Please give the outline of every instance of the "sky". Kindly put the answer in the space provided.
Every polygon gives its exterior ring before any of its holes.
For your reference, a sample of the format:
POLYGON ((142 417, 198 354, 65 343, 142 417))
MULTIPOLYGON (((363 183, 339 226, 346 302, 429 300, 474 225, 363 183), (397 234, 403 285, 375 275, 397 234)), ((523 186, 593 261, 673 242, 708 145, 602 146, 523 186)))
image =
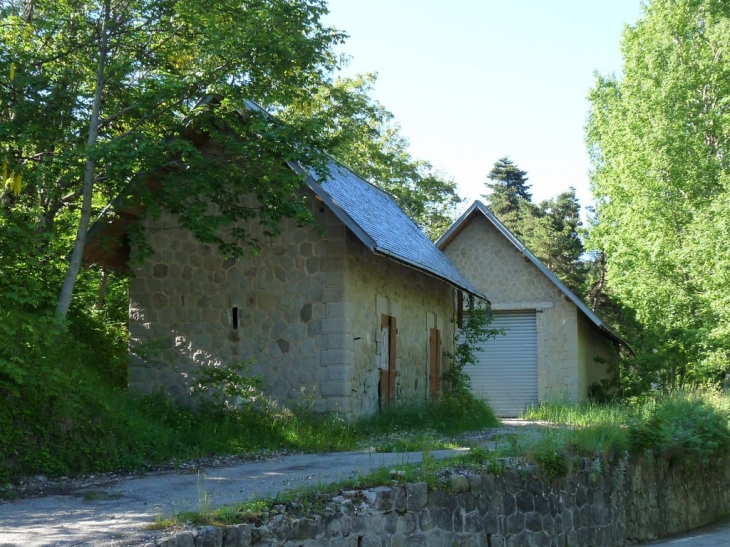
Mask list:
POLYGON ((595 72, 605 75, 621 73, 620 39, 625 24, 633 24, 642 13, 639 0, 331 0, 326 22, 350 35, 340 52, 350 56, 344 75, 369 72, 379 73, 373 96, 393 113, 411 147, 412 157, 426 160, 455 179, 461 196, 467 198, 464 208, 486 191, 486 176, 498 159, 507 156, 528 175, 534 202, 547 199, 573 186, 583 207, 590 204, 589 172, 590 164, 585 145, 585 126, 589 110, 588 94, 595 81, 595 72))

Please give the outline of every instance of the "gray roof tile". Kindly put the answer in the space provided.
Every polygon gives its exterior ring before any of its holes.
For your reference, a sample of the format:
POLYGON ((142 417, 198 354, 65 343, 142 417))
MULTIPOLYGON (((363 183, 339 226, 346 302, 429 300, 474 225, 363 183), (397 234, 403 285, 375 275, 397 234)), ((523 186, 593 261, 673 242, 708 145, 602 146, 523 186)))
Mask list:
POLYGON ((371 184, 349 169, 333 161, 328 166, 329 174, 326 180, 317 180, 317 175, 311 170, 305 171, 300 165, 291 165, 298 172, 308 174, 307 180, 310 187, 358 237, 372 252, 383 255, 441 279, 456 287, 481 298, 485 298, 461 273, 456 267, 434 244, 401 209, 391 195, 371 184))

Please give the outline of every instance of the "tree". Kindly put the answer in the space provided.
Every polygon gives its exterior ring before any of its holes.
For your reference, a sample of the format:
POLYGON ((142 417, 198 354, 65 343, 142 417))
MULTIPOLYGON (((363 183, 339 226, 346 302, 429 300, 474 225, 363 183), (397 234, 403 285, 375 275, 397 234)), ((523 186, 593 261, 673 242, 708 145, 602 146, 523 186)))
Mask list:
POLYGON ((235 254, 250 242, 239 228, 231 230, 235 240, 225 245, 215 233, 243 218, 257 217, 272 230, 281 216, 301 216, 303 209, 291 196, 301 183, 285 169, 276 169, 283 159, 302 159, 316 167, 324 162, 315 142, 303 138, 306 128, 276 125, 254 112, 239 115, 246 98, 268 105, 283 104, 309 92, 323 81, 337 60, 331 48, 344 37, 320 22, 327 9, 324 0, 220 0, 204 3, 193 0, 4 0, 0 2, 0 123, 0 166, 3 170, 3 212, 9 226, 18 223, 37 235, 35 253, 46 257, 62 235, 57 222, 75 226, 71 255, 56 306, 56 316, 65 319, 79 270, 87 227, 95 212, 132 182, 152 173, 172 181, 143 196, 152 213, 164 207, 176 214, 200 239, 220 243, 228 254, 235 254), (192 124, 232 153, 226 159, 196 149, 189 140, 173 138, 192 124), (254 211, 241 204, 241 194, 256 194, 260 206, 254 211), (232 133, 256 135, 256 139, 236 139, 232 133), (198 103, 205 96, 223 99, 198 103), (207 115, 214 104, 217 116, 207 115))
POLYGON ((520 229, 523 241, 532 252, 576 294, 583 296, 586 270, 587 265, 580 261, 585 249, 579 235, 581 225, 580 214, 580 205, 575 194, 575 189, 571 187, 568 191, 561 193, 554 198, 544 201, 537 205, 531 204, 522 204, 521 225, 520 229))
POLYGON ((521 170, 507 157, 503 157, 496 162, 487 177, 492 183, 486 183, 487 188, 491 190, 490 194, 483 196, 487 201, 491 209, 516 235, 520 235, 521 210, 526 202, 531 202, 531 195, 528 191, 530 187, 527 183, 527 172, 521 170))
POLYGON ((580 295, 584 292, 586 266, 579 261, 584 250, 579 234, 581 224, 580 217, 580 205, 576 197, 574 188, 560 194, 554 198, 537 204, 533 203, 527 182, 527 172, 520 169, 509 158, 505 157, 497 161, 487 177, 494 183, 485 183, 492 193, 484 197, 488 199, 490 208, 505 226, 513 233, 554 273, 573 291, 580 295))
POLYGON ((313 94, 300 98, 281 113, 284 120, 300 124, 305 121, 311 130, 321 138, 327 151, 373 184, 392 194, 404 210, 432 240, 437 238, 453 223, 454 209, 463 200, 458 196, 455 181, 436 170, 427 161, 414 159, 409 152, 409 143, 400 133, 400 126, 393 121, 393 115, 385 107, 370 96, 376 77, 373 73, 349 78, 339 78, 331 82, 323 82, 313 94))
POLYGON ((599 222, 590 232, 590 245, 607 253, 606 275, 616 296, 634 315, 645 332, 643 349, 649 357, 646 373, 654 376, 649 380, 665 385, 694 381, 721 381, 728 372, 730 351, 728 292, 730 252, 726 243, 730 234, 727 213, 730 197, 728 181, 730 125, 726 107, 730 98, 730 4, 708 0, 653 0, 645 5, 641 20, 623 32, 623 77, 599 76, 590 95, 591 111, 587 132, 593 170, 591 179, 599 222))

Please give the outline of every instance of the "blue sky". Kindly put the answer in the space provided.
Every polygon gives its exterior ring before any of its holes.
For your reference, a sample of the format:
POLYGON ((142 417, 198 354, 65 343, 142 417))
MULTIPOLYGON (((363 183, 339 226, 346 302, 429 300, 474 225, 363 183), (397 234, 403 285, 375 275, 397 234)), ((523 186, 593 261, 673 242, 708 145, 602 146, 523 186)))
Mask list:
POLYGON ((340 0, 330 0, 327 22, 351 35, 341 52, 352 56, 344 74, 378 72, 374 96, 392 112, 411 144, 412 156, 425 160, 454 177, 469 203, 485 192, 486 175, 496 160, 507 155, 528 174, 535 200, 547 199, 573 185, 583 206, 590 204, 589 163, 584 142, 584 129, 589 107, 586 97, 594 81, 594 71, 604 74, 621 72, 620 39, 624 25, 634 23, 641 13, 640 0, 340 0))

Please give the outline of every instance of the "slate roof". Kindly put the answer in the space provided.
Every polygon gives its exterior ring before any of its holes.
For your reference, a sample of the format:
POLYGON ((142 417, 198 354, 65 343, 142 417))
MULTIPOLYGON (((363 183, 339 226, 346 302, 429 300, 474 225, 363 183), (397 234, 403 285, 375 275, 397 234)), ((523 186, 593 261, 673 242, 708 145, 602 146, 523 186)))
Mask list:
POLYGON ((481 201, 476 200, 436 243, 439 249, 444 250, 448 245, 463 229, 474 214, 481 214, 490 222, 531 262, 568 298, 573 302, 584 315, 611 338, 631 350, 630 345, 614 332, 593 312, 587 307, 583 301, 579 298, 525 246, 481 201))
POLYGON ((328 165, 329 176, 324 180, 317 180, 317 176, 313 171, 295 163, 289 163, 293 169, 306 177, 307 184, 332 210, 338 217, 360 240, 372 252, 389 258, 438 278, 463 291, 486 300, 485 296, 476 289, 450 261, 399 207, 391 195, 373 185, 343 165, 333 161, 328 165))

